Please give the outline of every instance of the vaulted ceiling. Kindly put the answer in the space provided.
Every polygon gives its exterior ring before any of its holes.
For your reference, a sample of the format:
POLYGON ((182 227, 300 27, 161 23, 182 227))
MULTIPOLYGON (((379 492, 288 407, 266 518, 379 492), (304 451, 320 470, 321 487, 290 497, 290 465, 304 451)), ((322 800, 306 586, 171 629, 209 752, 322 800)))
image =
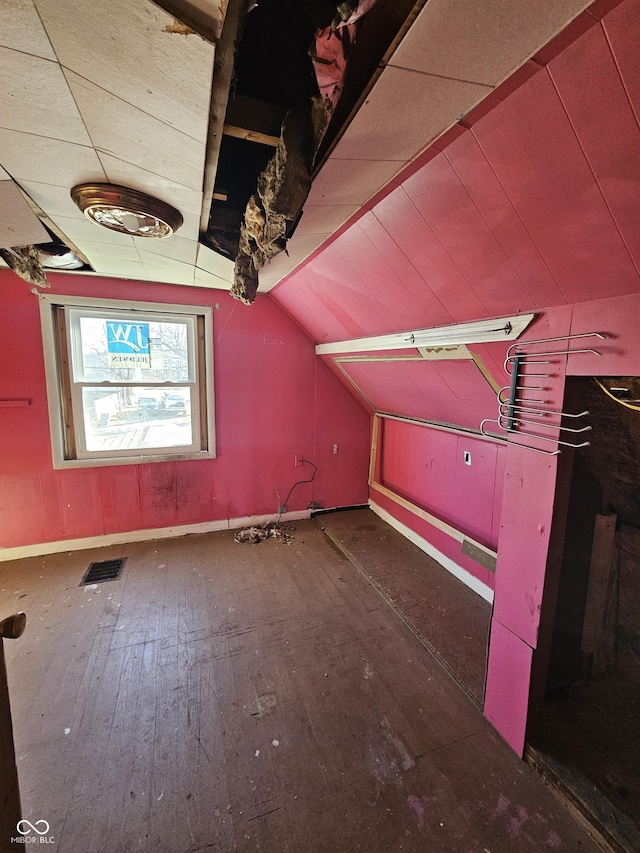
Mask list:
MULTIPOLYGON (((90 0, 5 0, 0 6, 0 73, 5 84, 0 93, 0 179, 16 183, 44 222, 64 241, 75 246, 99 275, 208 287, 230 288, 233 263, 200 242, 209 215, 229 83, 229 63, 224 64, 225 27, 245 9, 242 3, 128 0, 97 4, 90 0), (87 221, 69 197, 74 184, 104 180, 146 191, 179 209, 185 222, 178 233, 165 240, 152 240, 110 232, 87 221)), ((354 217, 371 207, 370 200, 411 162, 478 105, 590 4, 582 0, 558 0, 552 4, 536 0, 486 0, 472 4, 459 0, 424 0, 406 6, 408 13, 353 110, 324 147, 304 213, 285 254, 278 255, 260 274, 260 290, 269 290, 354 217)), ((378 0, 380 22, 395 7, 391 0, 378 0)), ((4 206, 0 229, 13 214, 4 206)), ((431 322, 445 314, 430 309, 431 322)))

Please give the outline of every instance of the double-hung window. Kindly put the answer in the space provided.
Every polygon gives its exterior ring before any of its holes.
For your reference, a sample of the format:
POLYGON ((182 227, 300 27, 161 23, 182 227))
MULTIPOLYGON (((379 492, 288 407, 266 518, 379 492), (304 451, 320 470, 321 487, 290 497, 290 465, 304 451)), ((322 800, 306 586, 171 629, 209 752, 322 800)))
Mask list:
POLYGON ((212 351, 212 312, 210 307, 103 300, 41 294, 41 312, 54 463, 55 468, 214 456, 213 356, 212 351))

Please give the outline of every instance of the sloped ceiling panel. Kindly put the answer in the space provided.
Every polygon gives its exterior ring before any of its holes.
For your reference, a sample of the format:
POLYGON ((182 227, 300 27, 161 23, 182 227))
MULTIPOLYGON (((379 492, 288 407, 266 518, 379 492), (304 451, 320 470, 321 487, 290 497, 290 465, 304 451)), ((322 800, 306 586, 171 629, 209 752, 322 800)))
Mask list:
POLYGON ((640 101, 638 43, 640 36, 640 0, 626 0, 583 34, 545 66, 533 63, 522 85, 476 120, 471 116, 452 141, 319 253, 274 289, 271 295, 320 342, 458 322, 637 292, 640 288, 638 247, 640 220, 637 189, 640 184, 640 101))
POLYGON ((478 431, 482 419, 495 417, 497 408, 495 391, 472 360, 434 361, 397 359, 392 361, 379 360, 366 362, 342 360, 339 365, 352 383, 376 410, 443 424, 455 425, 478 431))

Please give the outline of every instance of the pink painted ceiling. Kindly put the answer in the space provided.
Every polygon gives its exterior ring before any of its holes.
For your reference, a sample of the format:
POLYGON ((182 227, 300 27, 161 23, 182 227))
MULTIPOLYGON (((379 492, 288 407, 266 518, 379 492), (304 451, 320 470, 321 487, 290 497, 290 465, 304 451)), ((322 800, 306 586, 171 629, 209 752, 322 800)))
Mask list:
MULTIPOLYGON (((625 0, 602 17, 583 15, 569 38, 565 33, 518 72, 518 86, 508 82, 489 109, 484 104, 431 152, 365 214, 272 291, 273 298, 299 322, 318 343, 446 324, 640 292, 640 0, 625 0)), ((366 370, 369 398, 384 400, 384 408, 409 414, 422 406, 426 387, 407 378, 390 390, 385 367, 366 370)), ((466 420, 462 412, 455 423, 466 420)))
POLYGON ((496 394, 473 360, 431 361, 416 359, 412 360, 376 361, 341 361, 340 366, 354 385, 376 410, 444 424, 451 424, 477 430, 483 418, 494 418, 496 411, 496 394))

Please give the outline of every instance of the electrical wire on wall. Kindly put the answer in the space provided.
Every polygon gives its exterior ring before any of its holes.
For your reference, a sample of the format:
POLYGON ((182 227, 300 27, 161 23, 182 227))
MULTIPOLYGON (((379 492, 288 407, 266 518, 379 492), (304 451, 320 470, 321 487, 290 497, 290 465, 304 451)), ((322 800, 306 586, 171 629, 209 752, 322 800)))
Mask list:
POLYGON ((596 383, 606 395, 616 402, 622 406, 635 411, 640 411, 640 406, 635 405, 620 398, 615 395, 596 377, 594 377, 596 383))
POLYGON ((280 523, 283 514, 286 510, 288 502, 295 488, 299 485, 306 483, 310 483, 314 480, 318 469, 315 464, 305 459, 299 459, 300 463, 312 465, 313 473, 310 478, 297 481, 291 487, 286 496, 284 503, 279 505, 279 514, 276 522, 268 524, 264 526, 253 526, 239 530, 234 536, 235 542, 242 543, 256 544, 270 537, 276 538, 288 544, 292 541, 292 537, 287 533, 285 529, 280 523))
POLYGON ((311 465, 314 470, 312 476, 308 479, 300 480, 293 484, 288 493, 283 504, 280 505, 279 514, 276 524, 279 524, 283 513, 285 512, 289 500, 295 488, 299 485, 312 482, 315 478, 318 469, 313 463, 305 459, 298 459, 302 463, 311 465))

